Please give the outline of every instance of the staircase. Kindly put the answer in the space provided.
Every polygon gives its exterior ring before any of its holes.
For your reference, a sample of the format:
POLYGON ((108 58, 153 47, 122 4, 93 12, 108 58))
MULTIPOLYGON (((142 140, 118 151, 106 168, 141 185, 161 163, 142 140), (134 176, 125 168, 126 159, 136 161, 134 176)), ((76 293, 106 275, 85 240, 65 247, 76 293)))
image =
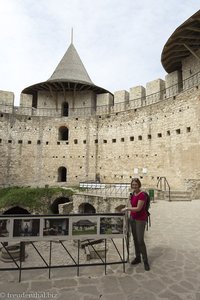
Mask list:
MULTIPOLYGON (((180 190, 171 190, 170 193, 170 201, 189 201, 193 200, 191 198, 191 193, 186 191, 180 190)), ((164 191, 164 200, 165 200, 169 201, 169 191, 164 191)))

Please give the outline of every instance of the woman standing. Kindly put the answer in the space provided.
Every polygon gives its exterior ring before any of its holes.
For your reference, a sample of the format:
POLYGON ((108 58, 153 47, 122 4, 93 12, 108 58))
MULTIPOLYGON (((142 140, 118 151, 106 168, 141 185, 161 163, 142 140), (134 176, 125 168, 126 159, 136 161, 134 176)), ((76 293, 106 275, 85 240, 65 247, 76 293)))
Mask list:
POLYGON ((148 261, 146 246, 144 240, 144 235, 146 223, 148 217, 146 209, 146 201, 147 201, 145 193, 140 190, 141 186, 141 182, 138 178, 134 178, 131 182, 131 188, 133 189, 133 193, 131 193, 130 200, 131 206, 133 206, 129 208, 127 207, 122 210, 122 212, 128 211, 132 212, 130 214, 130 223, 134 242, 136 258, 130 263, 133 265, 137 265, 135 264, 141 263, 141 254, 144 264, 144 269, 147 271, 151 270, 150 269, 148 261))

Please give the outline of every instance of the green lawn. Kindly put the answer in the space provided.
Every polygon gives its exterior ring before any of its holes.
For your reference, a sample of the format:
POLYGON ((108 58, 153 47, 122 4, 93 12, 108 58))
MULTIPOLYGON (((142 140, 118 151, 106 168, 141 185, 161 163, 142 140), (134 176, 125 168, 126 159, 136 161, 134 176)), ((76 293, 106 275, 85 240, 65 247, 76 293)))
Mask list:
POLYGON ((10 187, 8 188, 0 188, 0 209, 5 207, 17 205, 20 206, 24 206, 31 209, 42 210, 46 207, 50 199, 54 196, 58 195, 58 197, 68 197, 72 196, 75 192, 70 189, 54 188, 41 188, 19 187, 10 187))

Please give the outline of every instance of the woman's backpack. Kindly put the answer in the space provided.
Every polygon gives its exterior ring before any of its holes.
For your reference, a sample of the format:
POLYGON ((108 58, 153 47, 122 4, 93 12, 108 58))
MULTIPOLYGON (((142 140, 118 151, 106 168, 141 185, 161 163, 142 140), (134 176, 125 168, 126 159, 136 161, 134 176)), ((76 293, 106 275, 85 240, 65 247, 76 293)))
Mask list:
POLYGON ((145 207, 147 214, 148 218, 147 216, 147 231, 149 226, 151 227, 151 221, 149 209, 150 209, 150 201, 151 201, 150 197, 148 193, 144 191, 144 193, 146 197, 146 207, 145 207))

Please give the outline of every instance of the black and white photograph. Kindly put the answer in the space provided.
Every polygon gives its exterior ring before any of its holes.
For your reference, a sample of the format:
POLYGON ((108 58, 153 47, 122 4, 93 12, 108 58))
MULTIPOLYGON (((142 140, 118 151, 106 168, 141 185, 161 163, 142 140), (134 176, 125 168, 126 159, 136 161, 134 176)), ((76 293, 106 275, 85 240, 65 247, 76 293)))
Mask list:
POLYGON ((61 218, 63 219, 57 218, 59 219, 53 218, 47 218, 49 219, 44 219, 44 225, 43 232, 43 236, 65 236, 69 234, 69 219, 67 218, 61 218))
POLYGON ((41 219, 14 219, 13 226, 13 237, 24 237, 35 236, 39 236, 40 220, 41 219))

